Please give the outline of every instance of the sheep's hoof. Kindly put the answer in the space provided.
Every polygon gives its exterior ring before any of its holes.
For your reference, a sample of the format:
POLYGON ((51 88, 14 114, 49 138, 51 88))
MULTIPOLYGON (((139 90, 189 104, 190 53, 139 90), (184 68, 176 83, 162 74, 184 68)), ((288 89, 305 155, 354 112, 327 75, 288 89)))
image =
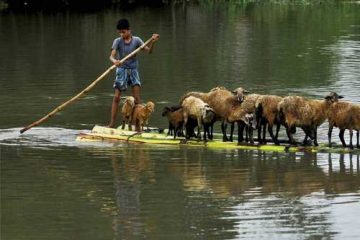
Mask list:
POLYGON ((183 139, 179 142, 182 144, 187 144, 187 139, 183 139))

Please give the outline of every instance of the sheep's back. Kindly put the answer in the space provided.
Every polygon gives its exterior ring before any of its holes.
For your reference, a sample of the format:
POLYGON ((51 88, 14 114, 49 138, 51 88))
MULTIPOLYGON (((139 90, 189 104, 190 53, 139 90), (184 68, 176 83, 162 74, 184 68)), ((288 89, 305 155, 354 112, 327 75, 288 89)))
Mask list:
POLYGON ((328 115, 328 121, 341 129, 355 129, 360 130, 360 105, 347 102, 339 102, 332 104, 332 105, 329 110, 328 115))

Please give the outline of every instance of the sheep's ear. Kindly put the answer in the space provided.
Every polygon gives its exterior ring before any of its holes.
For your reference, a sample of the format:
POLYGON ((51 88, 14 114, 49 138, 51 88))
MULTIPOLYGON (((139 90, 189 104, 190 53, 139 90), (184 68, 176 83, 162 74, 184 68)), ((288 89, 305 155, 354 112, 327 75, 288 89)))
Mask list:
POLYGON ((251 92, 247 90, 244 89, 243 93, 246 94, 250 94, 251 92))
POLYGON ((339 95, 338 98, 340 99, 345 98, 341 95, 339 95))
POLYGON ((330 96, 326 96, 325 99, 327 100, 331 100, 333 98, 330 96))

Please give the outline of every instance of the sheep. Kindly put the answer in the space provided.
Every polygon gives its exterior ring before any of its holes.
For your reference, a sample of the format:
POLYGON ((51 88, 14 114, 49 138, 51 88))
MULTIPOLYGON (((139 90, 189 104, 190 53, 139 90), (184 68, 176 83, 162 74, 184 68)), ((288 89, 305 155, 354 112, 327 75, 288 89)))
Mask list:
POLYGON ((131 122, 133 121, 131 119, 135 105, 135 98, 131 96, 127 96, 129 97, 126 97, 123 105, 121 110, 122 122, 122 129, 125 129, 125 124, 128 124, 128 129, 131 130, 132 130, 131 122))
POLYGON ((283 122, 286 128, 286 132, 288 136, 290 144, 297 145, 292 135, 292 130, 295 127, 301 127, 305 133, 305 137, 303 143, 305 144, 308 137, 314 140, 314 145, 318 147, 317 136, 317 129, 327 118, 327 113, 331 105, 336 102, 339 96, 336 93, 332 92, 322 100, 313 100, 298 96, 289 96, 285 97, 279 102, 278 106, 279 116, 279 120, 283 122))
POLYGON ((171 107, 166 107, 163 109, 162 116, 166 116, 169 122, 169 128, 168 135, 172 135, 172 131, 175 139, 177 135, 181 135, 182 131, 183 122, 184 122, 183 114, 183 110, 181 106, 173 106, 171 107))
POLYGON ((276 145, 279 145, 278 139, 278 135, 280 128, 280 122, 278 119, 278 110, 277 106, 282 99, 282 97, 274 95, 261 95, 256 101, 255 105, 256 109, 255 114, 257 125, 258 130, 259 128, 258 135, 258 139, 259 143, 263 143, 266 144, 266 125, 268 125, 268 131, 273 141, 276 145), (276 124, 276 133, 274 137, 273 128, 274 124, 276 124), (263 126, 263 134, 261 139, 261 132, 263 126))
POLYGON ((238 124, 238 143, 242 142, 244 140, 243 137, 243 131, 245 127, 246 129, 246 136, 250 138, 250 142, 253 144, 254 142, 252 132, 252 130, 256 128, 256 119, 251 119, 254 118, 254 117, 256 106, 255 107, 256 102, 261 95, 257 94, 249 94, 251 95, 247 95, 241 104, 233 107, 229 113, 227 117, 227 121, 230 122, 237 122, 238 124))
MULTIPOLYGON (((346 144, 344 140, 344 133, 345 129, 349 129, 350 133, 350 145, 349 143, 350 148, 353 148, 352 138, 353 134, 353 130, 357 130, 357 148, 359 148, 359 141, 360 119, 360 104, 355 104, 348 102, 334 102, 330 107, 328 114, 329 128, 328 133, 328 137, 329 147, 332 147, 331 140, 332 130, 334 126, 340 129, 339 137, 343 146, 346 147, 346 144)), ((340 95, 339 98, 343 98, 340 95)))
MULTIPOLYGON (((213 109, 201 99, 191 96, 189 96, 182 101, 183 112, 184 122, 184 126, 186 126, 189 118, 196 118, 197 122, 198 132, 198 140, 201 140, 201 130, 200 132, 201 127, 205 124, 211 124, 214 120, 215 115, 213 109)), ((189 137, 188 128, 186 128, 186 139, 190 138, 189 137)), ((205 131, 205 126, 204 128, 204 141, 206 141, 207 135, 205 131)))
POLYGON ((135 124, 135 131, 139 132, 144 131, 144 126, 145 124, 148 128, 148 121, 151 114, 154 110, 155 104, 152 102, 150 101, 145 104, 136 104, 134 108, 132 119, 132 123, 135 124))
POLYGON ((180 103, 189 96, 193 96, 199 98, 209 105, 213 109, 216 114, 218 120, 222 120, 221 128, 223 135, 223 141, 228 141, 228 140, 232 141, 233 129, 233 123, 231 126, 231 130, 230 139, 227 138, 226 131, 226 119, 230 109, 235 105, 237 105, 243 101, 245 94, 249 93, 248 91, 240 87, 235 89, 232 91, 227 90, 225 87, 217 87, 212 89, 208 93, 196 92, 190 92, 186 94, 180 99, 180 103))

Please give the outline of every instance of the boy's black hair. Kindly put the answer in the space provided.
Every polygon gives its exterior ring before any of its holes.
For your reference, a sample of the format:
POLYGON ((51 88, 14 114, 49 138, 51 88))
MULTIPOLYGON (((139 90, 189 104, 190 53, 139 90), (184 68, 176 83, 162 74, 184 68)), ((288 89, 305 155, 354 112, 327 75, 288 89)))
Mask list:
POLYGON ((119 20, 118 20, 116 28, 118 29, 116 30, 121 30, 126 29, 127 31, 130 27, 129 22, 127 19, 121 19, 119 20))

